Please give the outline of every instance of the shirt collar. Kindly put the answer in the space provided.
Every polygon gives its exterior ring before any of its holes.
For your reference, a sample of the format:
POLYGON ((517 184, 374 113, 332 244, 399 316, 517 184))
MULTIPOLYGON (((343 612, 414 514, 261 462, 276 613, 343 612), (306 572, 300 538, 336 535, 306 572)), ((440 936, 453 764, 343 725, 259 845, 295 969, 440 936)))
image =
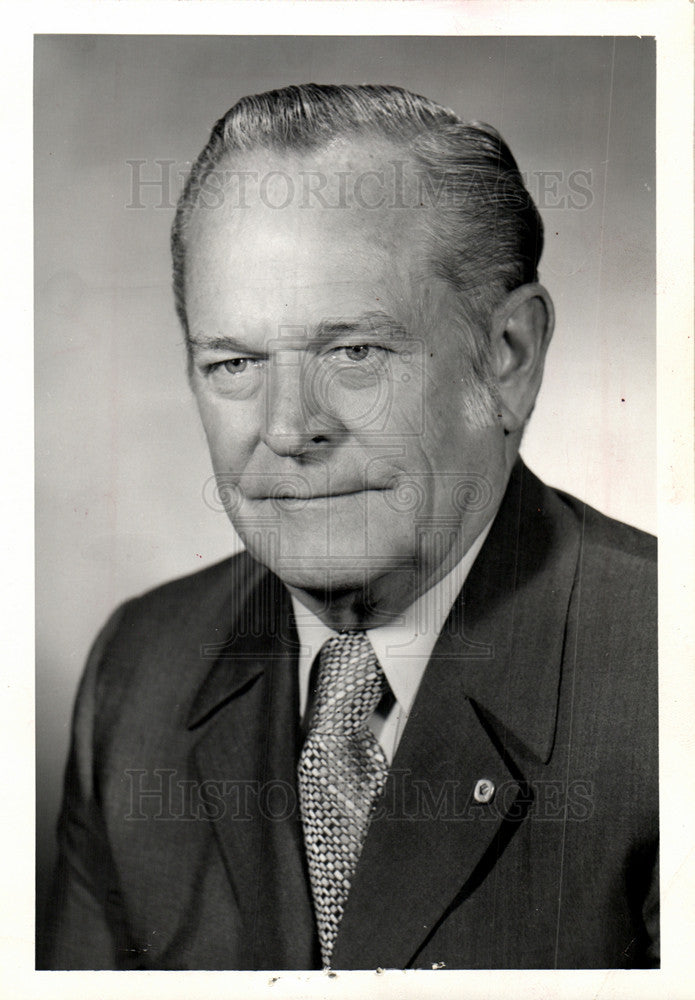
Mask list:
MULTIPOLYGON (((489 522, 462 558, 450 572, 406 609, 396 622, 366 630, 367 634, 394 696, 403 711, 409 713, 427 664, 440 632, 490 529, 489 522)), ((326 625, 312 612, 305 608, 295 596, 291 595, 293 610, 300 644, 299 673, 300 713, 305 713, 311 668, 315 658, 325 641, 338 633, 326 625)))

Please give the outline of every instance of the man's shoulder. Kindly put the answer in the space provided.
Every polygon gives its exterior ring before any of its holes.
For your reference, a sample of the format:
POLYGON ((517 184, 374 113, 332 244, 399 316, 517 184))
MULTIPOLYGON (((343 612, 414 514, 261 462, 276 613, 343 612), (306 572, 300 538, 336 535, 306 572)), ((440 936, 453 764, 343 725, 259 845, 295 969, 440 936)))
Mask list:
MULTIPOLYGON (((540 608, 538 618, 543 624, 543 644, 549 631, 547 608, 555 600, 564 613, 555 620, 562 625, 562 670, 565 686, 559 710, 562 718, 573 720, 573 751, 577 759, 584 759, 587 773, 592 761, 603 759, 607 768, 623 775, 626 759, 636 745, 641 748, 639 766, 632 764, 633 775, 641 774, 646 789, 654 783, 658 689, 657 540, 650 534, 606 515, 569 493, 544 486, 534 497, 552 526, 547 535, 562 553, 565 567, 565 598, 561 603, 550 585, 535 591, 546 604, 540 608)), ((529 617, 519 628, 520 645, 523 628, 533 630, 537 625, 529 617)))
POLYGON ((577 538, 577 581, 581 586, 581 600, 585 615, 594 620, 621 617, 626 621, 636 619, 656 623, 657 591, 657 539, 649 533, 607 515, 567 492, 546 487, 549 503, 562 511, 562 521, 577 538))
POLYGON ((650 534, 601 512, 583 500, 563 490, 546 485, 520 462, 511 486, 519 500, 512 510, 524 526, 520 533, 512 527, 507 530, 511 539, 518 537, 523 550, 522 558, 531 566, 529 581, 537 583, 539 572, 544 569, 549 586, 557 586, 557 573, 565 579, 566 585, 574 585, 575 596, 581 592, 582 605, 586 611, 591 607, 597 615, 615 614, 633 617, 637 615, 655 616, 657 587, 657 539, 650 534), (554 566, 556 576, 548 575, 554 566))
POLYGON ((657 560, 657 540, 653 535, 607 515, 567 491, 546 484, 519 459, 514 469, 502 509, 507 545, 517 540, 535 572, 539 566, 576 566, 583 579, 592 576, 601 587, 635 592, 639 582, 646 591, 655 592, 657 560))
POLYGON ((89 661, 94 664, 114 660, 136 663, 148 657, 153 661, 162 657, 173 663, 180 648, 188 642, 221 640, 228 635, 235 609, 243 607, 247 597, 268 572, 243 551, 195 572, 163 583, 126 600, 114 610, 94 642, 89 661))
POLYGON ((655 567, 657 559, 657 540, 654 535, 602 513, 587 503, 564 491, 551 488, 551 491, 574 517, 579 528, 582 546, 603 552, 606 558, 624 561, 634 561, 655 567))
POLYGON ((654 535, 602 513, 591 505, 562 490, 552 489, 557 500, 573 515, 579 532, 581 555, 584 561, 598 561, 607 569, 612 568, 617 572, 635 572, 655 577, 657 564, 657 540, 654 535))
POLYGON ((196 608, 207 609, 234 593, 239 599, 254 586, 267 570, 252 559, 244 550, 194 572, 162 583, 127 600, 122 607, 122 613, 175 620, 176 616, 187 615, 196 608))
POLYGON ((209 669, 218 649, 227 641, 238 613, 259 582, 268 572, 244 551, 196 572, 164 583, 122 603, 111 616, 93 644, 82 682, 83 698, 100 704, 102 731, 108 731, 123 711, 129 719, 146 707, 148 712, 165 716, 176 711, 186 691, 195 689, 209 669))

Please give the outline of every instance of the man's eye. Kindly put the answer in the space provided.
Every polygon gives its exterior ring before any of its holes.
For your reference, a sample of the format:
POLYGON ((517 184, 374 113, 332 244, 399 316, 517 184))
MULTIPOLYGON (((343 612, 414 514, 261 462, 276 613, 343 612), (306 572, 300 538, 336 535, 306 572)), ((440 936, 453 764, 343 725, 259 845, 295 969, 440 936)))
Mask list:
POLYGON ((252 361, 248 358, 234 358, 222 363, 223 369, 231 374, 239 374, 245 371, 252 361))
POLYGON ((216 362, 210 365, 208 369, 211 373, 227 373, 233 375, 241 374, 249 368, 253 362, 252 358, 239 357, 220 362, 216 362))
POLYGON ((247 399, 254 395, 260 386, 264 359, 256 357, 247 357, 239 356, 215 362, 201 364, 201 375, 205 378, 210 390, 221 395, 231 397, 235 399, 247 399))
POLYGON ((369 345, 351 345, 341 348, 348 360, 355 361, 361 361, 366 359, 369 355, 371 349, 369 345))

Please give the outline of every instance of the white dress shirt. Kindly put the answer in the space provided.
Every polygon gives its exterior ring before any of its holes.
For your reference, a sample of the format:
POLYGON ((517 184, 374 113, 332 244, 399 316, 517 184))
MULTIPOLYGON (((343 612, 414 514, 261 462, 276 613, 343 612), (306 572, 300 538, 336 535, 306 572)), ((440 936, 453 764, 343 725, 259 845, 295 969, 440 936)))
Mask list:
MULTIPOLYGON (((441 630, 490 529, 491 521, 483 530, 457 565, 443 578, 406 609, 396 622, 368 629, 366 633, 385 675, 394 699, 385 709, 378 707, 369 721, 370 728, 379 741, 389 762, 393 760, 427 664, 441 630)), ((299 662, 299 687, 300 717, 304 718, 308 702, 311 671, 315 658, 326 640, 337 634, 304 606, 295 596, 291 596, 300 645, 299 662)))

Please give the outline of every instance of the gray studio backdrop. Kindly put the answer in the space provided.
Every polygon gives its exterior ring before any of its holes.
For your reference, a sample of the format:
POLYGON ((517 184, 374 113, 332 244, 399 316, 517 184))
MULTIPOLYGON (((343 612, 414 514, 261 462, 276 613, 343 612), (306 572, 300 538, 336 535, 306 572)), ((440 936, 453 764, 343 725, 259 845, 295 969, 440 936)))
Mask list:
POLYGON ((540 275, 556 301, 557 327, 542 392, 522 450, 529 465, 547 481, 580 496, 615 517, 655 530, 655 384, 654 203, 655 45, 645 38, 295 37, 38 36, 35 48, 37 774, 38 896, 40 909, 54 855, 54 833, 75 687, 90 643, 108 613, 120 600, 173 576, 189 573, 226 555, 239 546, 224 515, 209 508, 203 498, 211 467, 185 376, 184 351, 171 300, 168 237, 174 202, 188 164, 203 146, 213 122, 244 94, 304 81, 397 83, 452 107, 462 116, 494 123, 509 142, 545 219, 548 240, 540 275))

